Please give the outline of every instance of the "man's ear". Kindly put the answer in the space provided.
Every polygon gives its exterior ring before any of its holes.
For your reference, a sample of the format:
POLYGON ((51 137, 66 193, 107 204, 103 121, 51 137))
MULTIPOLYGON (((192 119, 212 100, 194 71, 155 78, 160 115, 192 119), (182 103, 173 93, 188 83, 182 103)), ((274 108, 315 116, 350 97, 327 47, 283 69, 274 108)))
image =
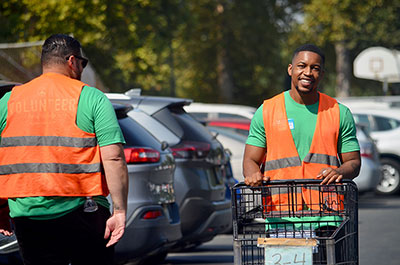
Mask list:
POLYGON ((76 64, 75 66, 76 62, 75 57, 74 59, 71 55, 67 61, 68 68, 72 70, 75 70, 76 66, 76 64))
POLYGON ((289 76, 292 76, 292 66, 293 68, 292 64, 289 64, 288 67, 288 72, 289 76))
POLYGON ((73 56, 70 56, 67 62, 68 65, 70 69, 71 69, 75 70, 79 68, 77 59, 73 56))

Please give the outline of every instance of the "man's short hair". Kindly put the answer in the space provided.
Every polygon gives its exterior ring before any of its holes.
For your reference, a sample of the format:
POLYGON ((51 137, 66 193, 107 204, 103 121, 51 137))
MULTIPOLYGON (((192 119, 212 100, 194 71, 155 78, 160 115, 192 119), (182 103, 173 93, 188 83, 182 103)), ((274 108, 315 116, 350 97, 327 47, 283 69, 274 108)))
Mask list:
POLYGON ((321 62, 323 66, 325 63, 325 56, 322 50, 315 45, 313 44, 306 44, 299 46, 294 52, 292 58, 292 60, 296 57, 298 53, 304 51, 308 51, 313 52, 317 54, 321 57, 321 62))
POLYGON ((42 47, 41 62, 42 66, 50 64, 65 64, 67 59, 66 58, 70 55, 81 55, 81 44, 77 40, 70 36, 65 34, 55 34, 47 38, 44 43, 42 47))

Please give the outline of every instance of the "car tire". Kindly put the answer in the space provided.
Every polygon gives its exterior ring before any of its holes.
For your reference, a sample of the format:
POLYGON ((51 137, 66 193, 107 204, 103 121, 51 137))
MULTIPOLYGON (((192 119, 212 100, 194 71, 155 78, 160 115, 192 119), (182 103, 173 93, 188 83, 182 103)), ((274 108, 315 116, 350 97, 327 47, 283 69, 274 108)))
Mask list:
POLYGON ((378 184, 375 191, 377 194, 384 195, 389 195, 398 194, 400 190, 400 165, 399 161, 396 160, 391 158, 382 158, 381 161, 381 179, 378 184))

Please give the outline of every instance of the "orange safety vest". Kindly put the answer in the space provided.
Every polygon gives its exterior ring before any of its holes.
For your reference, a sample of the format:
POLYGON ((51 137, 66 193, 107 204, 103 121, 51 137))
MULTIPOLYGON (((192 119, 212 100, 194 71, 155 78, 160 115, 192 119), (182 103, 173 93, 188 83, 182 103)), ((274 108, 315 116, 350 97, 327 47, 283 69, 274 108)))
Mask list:
MULTIPOLYGON (((299 156, 289 126, 285 107, 284 92, 272 98, 264 101, 263 108, 263 116, 266 138, 267 150, 264 175, 269 176, 271 180, 288 179, 315 179, 321 169, 326 167, 337 168, 340 164, 337 154, 337 146, 340 123, 340 114, 338 104, 336 100, 324 94, 320 93, 319 106, 316 126, 311 146, 309 152, 302 162, 299 156)), ((303 201, 311 210, 320 210, 324 207, 336 210, 342 207, 339 207, 343 200, 335 193, 331 191, 324 194, 319 189, 319 185, 314 186, 310 185, 310 188, 302 188, 290 192, 286 189, 271 188, 271 192, 266 205, 269 210, 278 210, 283 211, 303 209, 303 201), (328 204, 328 207, 324 206, 321 204, 328 204)))
POLYGON ((0 154, 0 198, 30 197, 37 196, 83 196, 108 195, 108 190, 102 169, 100 157, 100 150, 95 134, 82 131, 76 124, 76 118, 79 99, 84 83, 60 74, 52 73, 47 73, 23 85, 14 87, 8 102, 7 124, 1 135, 0 154))

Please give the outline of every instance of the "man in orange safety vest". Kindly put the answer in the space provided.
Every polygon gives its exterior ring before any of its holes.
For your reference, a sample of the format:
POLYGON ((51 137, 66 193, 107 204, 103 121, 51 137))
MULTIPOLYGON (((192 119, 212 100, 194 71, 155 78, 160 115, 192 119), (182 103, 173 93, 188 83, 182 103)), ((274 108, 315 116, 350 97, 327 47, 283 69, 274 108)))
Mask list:
MULTIPOLYGON (((111 103, 101 91, 80 81, 82 72, 88 62, 82 55, 80 42, 70 36, 62 34, 54 34, 45 41, 42 48, 41 63, 43 72, 40 76, 25 84, 15 86, 11 92, 3 96, 0 101, 0 198, 9 203, 1 208, 3 212, 9 209, 24 264, 38 265, 43 264, 113 264, 114 246, 125 232, 128 188, 128 173, 123 149, 124 139, 111 103), (111 216, 107 197, 110 193, 113 203, 111 216)), ((9 226, 6 222, 0 230, 6 236, 10 236, 9 226)))
MULTIPOLYGON (((296 49, 293 55, 291 64, 288 65, 288 73, 291 78, 291 89, 263 102, 253 117, 245 149, 243 163, 243 172, 246 185, 257 186, 264 181, 283 179, 322 179, 321 185, 340 182, 343 178, 352 179, 358 175, 361 163, 360 154, 360 148, 356 136, 356 127, 351 113, 348 108, 327 95, 318 91, 318 85, 324 74, 324 64, 325 56, 319 48, 311 44, 305 44, 296 49), (265 161, 263 173, 259 168, 265 161)), ((298 191, 294 199, 297 204, 297 210, 301 210, 304 204, 309 208, 318 210, 318 205, 311 203, 319 201, 318 192, 304 192, 298 191)), ((272 204, 290 205, 288 195, 282 192, 278 194, 269 194, 272 204)), ((288 210, 283 208, 279 210, 288 210)))

